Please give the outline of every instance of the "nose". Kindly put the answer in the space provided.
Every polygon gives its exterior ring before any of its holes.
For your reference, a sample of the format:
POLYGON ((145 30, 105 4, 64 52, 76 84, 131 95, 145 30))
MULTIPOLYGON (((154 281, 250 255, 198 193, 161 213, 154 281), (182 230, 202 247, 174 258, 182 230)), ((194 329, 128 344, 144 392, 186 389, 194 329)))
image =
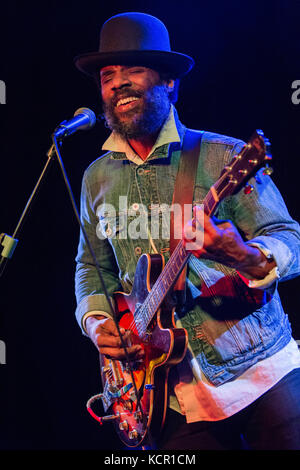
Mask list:
POLYGON ((115 72, 112 82, 112 90, 122 89, 122 88, 126 87, 131 86, 131 82, 127 73, 123 70, 119 70, 116 74, 115 72))

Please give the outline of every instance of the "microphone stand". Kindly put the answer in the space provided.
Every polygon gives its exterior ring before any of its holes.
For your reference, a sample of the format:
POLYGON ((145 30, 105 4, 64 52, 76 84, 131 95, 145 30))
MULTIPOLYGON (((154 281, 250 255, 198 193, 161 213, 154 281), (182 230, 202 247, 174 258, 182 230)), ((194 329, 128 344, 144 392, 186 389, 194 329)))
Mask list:
MULTIPOLYGON (((93 249, 81 220, 67 175, 64 167, 59 148, 62 144, 62 139, 58 140, 54 132, 52 136, 53 146, 51 147, 55 152, 69 195, 75 216, 80 227, 88 248, 93 260, 105 296, 108 303, 111 316, 116 326, 121 343, 125 353, 127 364, 129 365, 130 373, 132 381, 137 402, 137 409, 140 410, 144 423, 146 423, 146 418, 144 412, 140 403, 140 399, 136 383, 131 365, 132 363, 127 350, 127 346, 120 331, 120 329, 115 310, 112 304, 111 299, 107 291, 104 280, 102 275, 100 266, 97 260, 96 255, 93 249)), ((152 448, 152 437, 149 431, 149 439, 152 448)))
POLYGON ((55 155, 55 148, 54 143, 47 153, 47 159, 46 163, 36 184, 28 200, 19 220, 15 229, 12 236, 10 236, 5 233, 0 234, 0 244, 3 248, 0 257, 0 278, 3 274, 6 266, 9 259, 11 259, 15 249, 19 240, 17 238, 25 219, 34 200, 39 190, 50 165, 50 163, 53 159, 55 155))

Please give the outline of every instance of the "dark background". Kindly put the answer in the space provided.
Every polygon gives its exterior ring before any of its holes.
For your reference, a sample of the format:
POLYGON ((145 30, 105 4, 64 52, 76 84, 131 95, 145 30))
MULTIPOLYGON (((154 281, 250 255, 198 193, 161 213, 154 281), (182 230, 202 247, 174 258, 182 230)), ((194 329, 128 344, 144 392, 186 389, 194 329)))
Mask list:
MULTIPOLYGON (((179 101, 177 107, 181 119, 186 126, 218 132, 247 140, 255 128, 262 128, 272 143, 275 171, 273 178, 283 195, 292 216, 298 220, 299 119, 300 107, 292 103, 292 81, 300 80, 299 47, 300 2, 295 0, 194 2, 190 0, 179 2, 169 0, 100 2, 88 0, 84 2, 64 1, 25 2, 12 0, 1 7, 0 79, 5 81, 7 89, 7 104, 0 106, 0 231, 12 235, 22 211, 46 161, 46 153, 51 144, 51 133, 62 120, 69 119, 77 108, 86 106, 99 113, 100 107, 95 86, 74 68, 73 59, 78 53, 97 50, 100 26, 109 16, 126 11, 142 11, 159 17, 168 26, 173 50, 186 53, 195 58, 196 66, 191 74, 182 81, 179 101)), ((75 305, 73 281, 78 235, 78 228, 57 162, 54 162, 19 236, 19 244, 0 281, 0 339, 6 343, 6 365, 0 365, 0 449, 114 449, 118 447, 117 437, 109 425, 101 428, 86 412, 85 403, 90 396, 100 391, 97 353, 91 342, 82 335, 74 317, 75 305)), ((62 155, 75 197, 78 205, 82 173, 87 165, 99 155, 108 131, 100 123, 88 133, 78 133, 64 142, 62 155)), ((300 340, 299 299, 300 282, 296 279, 280 286, 283 302, 289 314, 295 338, 300 340)))

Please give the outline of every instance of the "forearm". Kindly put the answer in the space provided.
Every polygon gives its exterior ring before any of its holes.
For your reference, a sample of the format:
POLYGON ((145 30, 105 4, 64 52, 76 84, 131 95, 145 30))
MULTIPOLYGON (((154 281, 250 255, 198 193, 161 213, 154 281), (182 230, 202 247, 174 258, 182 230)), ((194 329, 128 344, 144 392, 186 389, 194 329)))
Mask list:
POLYGON ((247 247, 244 259, 241 259, 239 263, 237 263, 236 268, 245 278, 250 279, 256 279, 258 280, 266 278, 271 271, 276 267, 276 261, 272 258, 268 258, 262 251, 257 248, 250 245, 246 245, 247 247))
MULTIPOLYGON (((298 223, 290 216, 282 197, 270 177, 260 174, 260 184, 253 178, 251 182, 254 189, 251 194, 245 195, 242 190, 236 195, 232 197, 227 207, 229 212, 223 215, 229 218, 239 230, 247 244, 260 249, 260 251, 267 251, 272 255, 273 261, 278 269, 278 273, 280 280, 286 280, 300 274, 300 228, 298 223)), ((261 270, 264 266, 260 266, 259 259, 257 259, 258 268, 254 271, 250 268, 250 275, 260 276, 261 270)), ((265 267, 274 269, 274 265, 265 262, 265 267)), ((250 263, 245 263, 250 267, 250 263)))
POLYGON ((89 312, 88 316, 85 317, 82 322, 83 327, 88 336, 92 339, 93 339, 95 329, 99 323, 99 320, 104 320, 102 319, 107 318, 105 314, 104 316, 103 313, 99 311, 92 311, 94 312, 89 312))
POLYGON ((112 315, 106 312, 98 310, 93 310, 95 311, 90 311, 83 316, 82 321, 82 326, 85 332, 91 337, 91 332, 95 326, 99 323, 99 320, 108 319, 106 318, 112 319, 112 315))
POLYGON ((86 242, 86 238, 81 231, 79 240, 78 251, 76 258, 75 287, 75 293, 77 302, 76 315, 76 319, 84 334, 86 334, 84 322, 91 312, 97 311, 108 312, 111 314, 111 305, 113 305, 113 293, 121 288, 119 277, 119 268, 112 248, 108 239, 99 237, 97 230, 97 226, 99 222, 95 209, 94 196, 91 194, 88 182, 88 178, 84 177, 82 185, 81 202, 81 220, 90 243, 95 254, 98 267, 96 267, 94 258, 91 254, 86 242), (109 299, 105 296, 105 291, 108 292, 109 299), (101 280, 98 272, 99 268, 101 273, 101 280), (105 290, 102 284, 102 280, 105 285, 105 290))

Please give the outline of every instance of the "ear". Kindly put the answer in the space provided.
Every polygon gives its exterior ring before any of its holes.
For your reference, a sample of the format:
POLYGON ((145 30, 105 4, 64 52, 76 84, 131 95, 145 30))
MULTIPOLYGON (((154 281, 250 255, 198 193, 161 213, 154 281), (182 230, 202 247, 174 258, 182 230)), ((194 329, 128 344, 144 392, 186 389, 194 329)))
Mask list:
POLYGON ((166 83, 166 84, 168 88, 168 92, 172 92, 174 89, 175 84, 175 80, 173 79, 169 79, 166 83))

